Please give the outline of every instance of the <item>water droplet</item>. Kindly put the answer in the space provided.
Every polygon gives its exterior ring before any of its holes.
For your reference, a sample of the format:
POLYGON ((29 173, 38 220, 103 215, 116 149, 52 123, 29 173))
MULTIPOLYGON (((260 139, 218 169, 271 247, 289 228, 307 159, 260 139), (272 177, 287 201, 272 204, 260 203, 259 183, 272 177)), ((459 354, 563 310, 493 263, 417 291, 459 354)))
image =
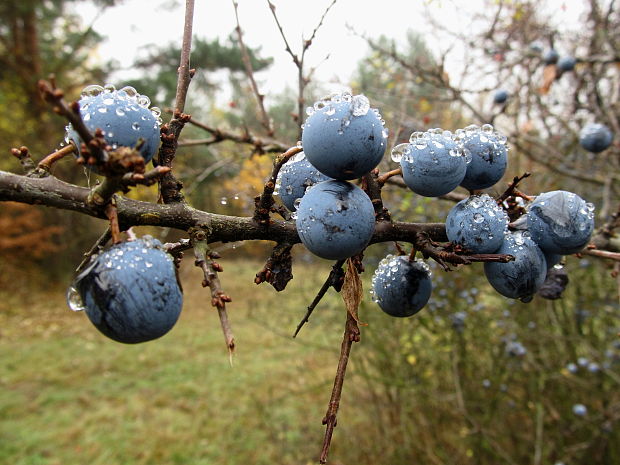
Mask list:
POLYGON ((147 107, 151 104, 150 98, 144 95, 140 95, 137 100, 139 105, 143 107, 147 107))
POLYGON ((146 268, 150 268, 154 265, 152 263, 147 261, 146 263, 145 261, 145 264, 146 268))
POLYGON ((222 197, 220 200, 220 204, 222 205, 226 205, 228 204, 228 200, 227 197, 222 197))
POLYGON ((116 91, 116 89, 114 85, 110 84, 106 84, 104 87, 104 92, 108 93, 112 93, 116 91))
POLYGON ((490 124, 483 124, 481 128, 482 132, 489 134, 493 133, 494 129, 492 125, 490 124))
POLYGON ((133 124, 132 122, 132 129, 137 131, 138 130, 140 129, 140 124, 138 122, 134 122, 133 124))
POLYGON ((69 308, 73 311, 84 311, 86 308, 80 295, 76 287, 73 284, 68 287, 66 295, 66 301, 69 308))
POLYGON ((329 116, 336 114, 335 113, 336 109, 333 105, 329 105, 326 107, 325 114, 329 116))
POLYGON ((81 93, 81 98, 93 97, 98 95, 104 91, 103 87, 99 85, 89 85, 84 88, 81 93))
POLYGON ((391 153, 391 160, 395 162, 399 164, 403 157, 411 152, 411 149, 410 144, 406 143, 396 145, 392 150, 391 153))
POLYGON ((107 112, 107 108, 105 107, 99 107, 98 110, 98 112, 102 113, 106 113, 107 112))
POLYGON ((315 108, 310 106, 306 108, 306 113, 308 116, 312 116, 315 112, 315 108))
POLYGON ((367 114, 370 109, 370 103, 367 97, 361 94, 353 97, 351 103, 351 111, 354 116, 363 116, 367 114))
POLYGON ((473 221, 478 224, 484 222, 485 218, 483 217, 485 216, 480 213, 475 213, 473 217, 473 221))
POLYGON ((125 110, 121 107, 117 107, 115 111, 117 116, 124 116, 125 114, 125 110))
POLYGON ((83 121, 89 121, 91 117, 91 114, 90 113, 86 113, 83 117, 83 121))

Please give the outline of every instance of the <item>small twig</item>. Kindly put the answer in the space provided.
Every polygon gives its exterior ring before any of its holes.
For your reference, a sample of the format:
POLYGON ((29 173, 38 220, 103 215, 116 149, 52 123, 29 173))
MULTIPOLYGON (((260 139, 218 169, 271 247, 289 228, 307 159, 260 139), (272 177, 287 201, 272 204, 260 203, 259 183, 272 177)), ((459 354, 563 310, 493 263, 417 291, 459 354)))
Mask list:
POLYGON ((77 148, 73 143, 69 143, 68 145, 48 155, 42 160, 37 164, 37 169, 49 173, 53 165, 58 161, 68 155, 76 152, 77 148))
MULTIPOLYGON (((158 156, 158 165, 171 168, 176 154, 180 133, 191 117, 183 112, 185 105, 189 86, 195 70, 190 69, 190 55, 191 51, 194 8, 194 0, 186 0, 185 16, 183 38, 178 74, 177 85, 173 115, 169 123, 162 125, 161 130, 162 143, 158 156)), ((159 183, 160 199, 164 204, 183 202, 185 198, 181 192, 183 186, 170 171, 161 177, 159 183)))
POLYGON ((358 325, 353 315, 348 311, 345 326, 338 367, 330 400, 326 414, 322 422, 326 426, 326 430, 319 463, 326 464, 332 438, 334 430, 337 425, 337 413, 339 408, 346 371, 351 349, 353 342, 360 342, 360 333, 358 325))
POLYGON ((231 302, 231 298, 223 292, 218 275, 224 269, 213 259, 220 258, 217 253, 209 249, 207 232, 199 227, 189 229, 190 239, 194 249, 195 265, 203 271, 204 278, 202 284, 203 287, 209 287, 211 292, 211 304, 217 309, 231 365, 235 347, 235 342, 231 326, 228 317, 226 307, 226 302, 231 302))
POLYGON ((320 302, 330 287, 334 287, 338 292, 341 288, 344 275, 342 267, 346 260, 339 260, 334 264, 330 273, 326 280, 309 306, 305 315, 298 325, 294 333, 293 338, 295 338, 304 325, 308 322, 311 315, 316 307, 320 302))
POLYGON ((589 249, 587 248, 578 253, 582 254, 608 259, 620 262, 620 253, 616 252, 612 252, 604 250, 594 249, 589 249))
POLYGON ((262 194, 256 198, 256 207, 253 219, 259 224, 264 225, 269 225, 269 214, 274 203, 273 195, 275 188, 278 174, 281 168, 289 159, 303 150, 301 147, 291 147, 285 152, 274 159, 274 166, 270 177, 265 184, 262 194))
POLYGON ((377 178, 377 182, 380 187, 383 187, 387 181, 391 178, 395 176, 401 175, 402 177, 402 168, 399 167, 399 168, 389 171, 379 175, 377 178))
POLYGON ((117 244, 121 242, 120 229, 117 209, 116 204, 113 199, 106 205, 105 212, 110 224, 110 232, 113 244, 117 244))
POLYGON ((516 189, 519 183, 532 174, 526 171, 523 175, 519 176, 515 176, 510 184, 506 190, 496 200, 499 206, 506 200, 510 197, 514 195, 518 192, 516 189))
POLYGON ((45 101, 53 105, 54 112, 65 117, 71 124, 73 128, 78 134, 86 147, 90 157, 94 158, 96 164, 103 164, 107 159, 107 155, 105 151, 105 139, 92 134, 85 124, 82 119, 78 102, 74 102, 69 106, 64 100, 64 92, 55 86, 53 82, 49 82, 41 79, 38 83, 39 91, 45 101))
POLYGON ((82 261, 76 269, 75 272, 76 275, 80 273, 90 261, 92 256, 97 254, 105 245, 112 237, 111 227, 110 229, 109 225, 104 232, 91 248, 88 252, 85 253, 82 261))
POLYGON ((261 119, 261 123, 266 130, 268 135, 271 137, 274 133, 273 125, 264 105, 264 94, 261 94, 255 79, 250 56, 243 40, 243 35, 239 20, 238 9, 238 2, 235 0, 232 1, 234 9, 236 21, 236 29, 239 46, 243 63, 245 68, 246 74, 249 80, 256 98, 260 113, 261 119))
POLYGON ((25 174, 29 174, 35 169, 35 165, 29 152, 29 150, 26 146, 22 146, 19 148, 12 148, 10 153, 14 156, 19 160, 23 170, 25 174))

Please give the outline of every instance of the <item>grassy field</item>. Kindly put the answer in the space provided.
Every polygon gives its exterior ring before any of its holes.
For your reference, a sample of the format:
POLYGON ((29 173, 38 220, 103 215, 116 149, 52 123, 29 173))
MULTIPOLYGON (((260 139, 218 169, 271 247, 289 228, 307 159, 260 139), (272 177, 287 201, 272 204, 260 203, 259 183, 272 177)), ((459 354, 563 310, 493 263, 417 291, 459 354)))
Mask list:
MULTIPOLYGON (((295 278, 281 297, 268 285, 251 284, 261 262, 224 262, 223 284, 234 301, 229 308, 237 343, 234 366, 230 366, 217 319, 198 271, 188 262, 184 268, 185 304, 179 324, 161 340, 134 346, 115 343, 100 335, 82 314, 67 310, 61 288, 38 293, 5 293, 0 304, 0 462, 14 465, 265 464, 316 464, 324 430, 320 423, 327 405, 338 356, 344 313, 339 297, 332 290, 296 340, 290 335, 329 271, 329 263, 295 267, 295 278)), ((572 291, 561 304, 536 300, 531 305, 513 304, 492 294, 479 274, 437 276, 432 304, 418 318, 403 320, 384 317, 366 297, 361 317, 370 323, 353 353, 330 459, 333 464, 405 464, 414 460, 431 464, 544 464, 565 461, 566 465, 618 463, 619 376, 617 364, 605 362, 605 351, 617 338, 618 306, 608 282, 582 273, 572 291), (599 365, 597 373, 581 365, 576 373, 568 373, 565 366, 580 358, 599 365), (528 352, 514 355, 507 350, 509 341, 523 343, 528 352), (580 322, 574 310, 587 304, 590 312, 599 312, 580 322), (588 407, 587 416, 576 416, 571 409, 578 402, 588 407)))

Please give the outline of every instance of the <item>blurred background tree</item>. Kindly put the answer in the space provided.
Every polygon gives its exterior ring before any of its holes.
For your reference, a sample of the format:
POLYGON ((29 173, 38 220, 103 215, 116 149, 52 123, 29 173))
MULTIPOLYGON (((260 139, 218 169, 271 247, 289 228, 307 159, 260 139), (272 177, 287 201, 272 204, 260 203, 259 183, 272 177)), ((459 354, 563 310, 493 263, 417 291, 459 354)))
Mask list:
MULTIPOLYGON (((362 319, 370 323, 352 357, 352 378, 347 381, 333 455, 341 463, 518 464, 620 464, 620 360, 617 264, 580 256, 565 259, 571 283, 561 300, 548 301, 537 297, 531 304, 515 303, 492 294, 479 266, 463 267, 451 274, 433 267, 434 292, 429 307, 411 320, 390 319, 369 302, 363 303, 362 319)), ((519 186, 529 195, 564 187, 597 204, 597 225, 607 224, 618 207, 619 117, 620 10, 614 1, 583 0, 584 15, 576 24, 555 28, 557 9, 571 7, 553 2, 487 0, 480 13, 453 1, 454 11, 470 26, 466 35, 459 35, 436 22, 436 36, 452 39, 442 51, 436 38, 410 32, 402 44, 388 37, 366 38, 368 49, 350 82, 338 83, 368 96, 386 120, 392 144, 406 140, 412 131, 440 126, 451 131, 471 123, 491 123, 507 136, 511 150, 506 181, 529 170, 534 174, 519 186), (587 152, 577 143, 580 127, 594 121, 608 125, 616 135, 613 147, 598 155, 587 152), (544 63, 549 48, 576 59, 575 70, 561 72, 557 64, 544 63), (493 102, 495 90, 507 90, 508 100, 501 104, 493 102)), ((225 42, 197 40, 192 62, 200 71, 192 89, 191 112, 198 125, 187 127, 175 168, 194 207, 226 214, 249 214, 253 199, 270 169, 272 158, 252 142, 239 143, 235 136, 295 145, 302 116, 297 113, 299 101, 311 102, 331 92, 328 84, 310 81, 301 94, 289 88, 268 98, 267 111, 275 132, 269 136, 263 125, 235 36, 225 42), (225 89, 214 87, 213 72, 226 70, 225 89)), ((58 81, 74 95, 92 77, 103 81, 112 68, 89 61, 97 37, 62 9, 66 2, 26 2, 29 8, 2 8, 2 47, 13 44, 11 23, 25 27, 27 15, 35 11, 39 20, 36 51, 48 54, 40 61, 41 73, 56 72, 58 81), (41 44, 44 31, 56 31, 55 46, 41 44), (66 45, 83 51, 63 58, 66 45), (63 59, 77 60, 62 67, 63 59)), ((263 397, 251 397, 240 409, 278 448, 264 450, 263 463, 271 463, 284 455, 291 464, 308 462, 308 416, 304 409, 308 396, 323 399, 328 376, 306 381, 308 365, 313 376, 324 368, 325 345, 310 356, 305 352, 304 363, 292 366, 295 375, 276 386, 286 394, 262 393, 263 397), (273 400, 267 409, 261 405, 265 397, 273 400)), ((103 228, 93 221, 91 233, 68 234, 83 227, 76 215, 54 213, 41 219, 34 209, 15 210, 3 203, 0 224, 10 228, 0 243, 0 252, 15 257, 16 247, 32 244, 46 245, 32 255, 65 262, 56 269, 70 269, 103 228), (43 239, 20 234, 20 226, 47 234, 43 239), (59 241, 56 226, 60 222, 66 228, 59 241), (65 247, 63 253, 48 254, 52 247, 65 247)), ((36 142, 48 127, 57 126, 36 151, 43 153, 58 144, 58 120, 45 113, 28 115, 28 87, 40 76, 15 72, 0 80, 1 136, 13 145, 36 142), (11 131, 16 116, 23 117, 26 133, 11 131)), ((253 336, 270 334, 273 347, 283 347, 281 331, 298 323, 273 295, 246 296, 248 283, 234 294, 245 321, 255 324, 253 336), (280 320, 270 325, 274 313, 280 320)), ((133 82, 140 92, 152 93, 153 101, 165 107, 173 93, 178 52, 172 44, 153 48, 136 65, 146 76, 133 82)), ((390 185, 383 198, 396 219, 407 221, 442 221, 453 203, 422 198, 390 185)), ((317 276, 328 273, 328 267, 297 250, 300 280, 282 297, 302 310, 316 292, 317 276)), ((186 397, 174 415, 209 409, 200 399, 210 394, 200 369, 195 373, 184 367, 190 380, 182 387, 186 397)), ((190 436, 185 449, 156 450, 159 455, 134 457, 137 464, 149 459, 199 463, 205 451, 200 438, 190 436)), ((217 439, 232 452, 217 463, 256 461, 257 446, 243 447, 227 436, 217 439)), ((340 304, 328 299, 314 321, 330 328, 341 323, 340 304)), ((372 245, 366 252, 368 275, 380 257, 395 250, 391 244, 372 245)), ((255 250, 245 245, 241 253, 226 253, 230 267, 247 266, 255 250)), ((260 48, 248 48, 254 73, 269 71, 270 58, 262 58, 260 48)), ((2 58, 16 65, 27 44, 17 41, 18 47, 3 49, 2 58)), ((325 330, 305 339, 298 346, 313 348, 332 337, 325 330)), ((277 367, 297 364, 296 352, 272 362, 277 367)), ((159 403, 178 405, 173 393, 160 389, 159 403)), ((72 159, 58 167, 77 174, 72 159)), ((202 336, 192 333, 185 354, 202 336)), ((381 170, 396 167, 387 155, 381 170)), ((34 70, 31 58, 20 58, 27 68, 34 70)), ((612 234, 604 245, 614 251, 612 234)), ((426 20, 434 21, 431 2, 426 20)), ((153 191, 134 194, 155 197, 153 191)), ((25 31, 15 36, 25 41, 25 31)), ((500 193, 502 183, 490 193, 500 193)))

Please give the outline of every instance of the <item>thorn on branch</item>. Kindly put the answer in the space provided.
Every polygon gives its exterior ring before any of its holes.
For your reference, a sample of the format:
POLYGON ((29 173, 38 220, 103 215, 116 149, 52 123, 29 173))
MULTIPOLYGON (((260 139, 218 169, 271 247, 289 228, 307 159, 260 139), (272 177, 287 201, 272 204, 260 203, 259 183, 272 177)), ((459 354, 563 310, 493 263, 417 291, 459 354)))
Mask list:
POLYGON ((231 362, 235 347, 235 342, 231 327, 229 322, 226 308, 226 304, 232 300, 228 295, 223 292, 218 274, 224 269, 214 259, 219 258, 219 254, 210 250, 208 246, 208 232, 201 228, 197 227, 190 229, 190 240, 194 249, 195 265, 201 269, 204 277, 202 283, 203 287, 209 287, 211 291, 211 304, 217 309, 225 341, 231 362))

